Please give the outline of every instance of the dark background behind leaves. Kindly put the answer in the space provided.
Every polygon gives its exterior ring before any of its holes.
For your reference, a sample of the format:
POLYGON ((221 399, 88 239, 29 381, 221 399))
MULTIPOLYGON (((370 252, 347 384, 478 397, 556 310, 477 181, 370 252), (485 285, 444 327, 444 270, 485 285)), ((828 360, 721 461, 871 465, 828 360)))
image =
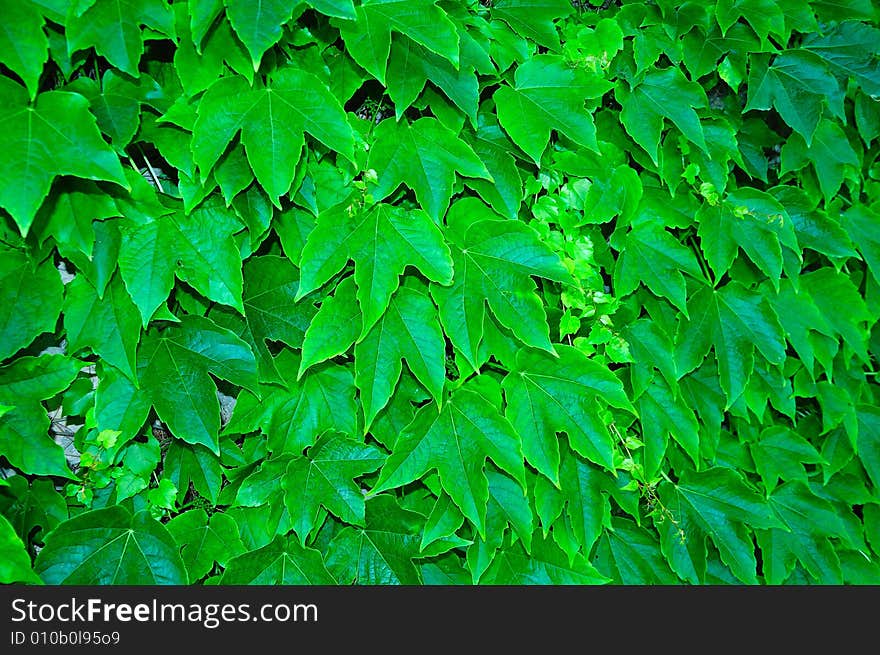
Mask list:
POLYGON ((871 1, 588 2, 380 0, 244 1, 29 0, 0 3, 0 360, 0 582, 413 584, 482 583, 879 583, 880 579, 880 417, 876 386, 880 304, 880 15, 871 1))

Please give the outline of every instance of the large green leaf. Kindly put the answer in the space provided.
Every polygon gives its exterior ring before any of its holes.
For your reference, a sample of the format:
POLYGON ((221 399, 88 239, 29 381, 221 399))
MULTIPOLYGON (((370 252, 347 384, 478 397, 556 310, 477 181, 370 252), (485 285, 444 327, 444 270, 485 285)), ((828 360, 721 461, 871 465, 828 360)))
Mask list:
POLYGON ((389 495, 383 494, 368 500, 366 504, 365 527, 347 526, 338 532, 328 547, 327 556, 328 566, 340 583, 352 583, 371 585, 420 584, 419 574, 412 560, 419 556, 420 525, 424 517, 418 513, 404 509, 389 495))
POLYGON ((695 110, 706 106, 706 96, 702 88, 694 82, 689 82, 678 67, 652 69, 631 90, 619 85, 615 93, 622 106, 620 120, 634 140, 649 154, 654 162, 658 162, 658 149, 665 118, 669 119, 689 140, 705 151, 706 146, 703 128, 695 110))
POLYGON ((322 506, 346 523, 364 526, 364 494, 353 479, 378 469, 386 458, 376 447, 363 444, 337 433, 328 433, 310 448, 306 456, 293 459, 287 466, 281 484, 285 494, 285 501, 292 520, 294 529, 303 545, 318 521, 319 512, 322 506))
POLYGON ((140 27, 144 25, 170 38, 175 38, 173 12, 168 4, 159 0, 95 0, 86 4, 86 10, 73 11, 66 23, 67 46, 71 52, 80 49, 94 46, 97 52, 125 73, 137 78, 139 61, 144 51, 144 36, 140 27))
POLYGON ((459 390, 445 403, 440 411, 434 403, 424 406, 399 438, 381 472, 372 493, 400 487, 435 469, 439 472, 442 486, 480 533, 484 536, 488 488, 484 467, 487 458, 509 473, 524 486, 524 467, 521 452, 520 438, 509 422, 494 409, 490 403, 477 392, 465 388, 459 390))
POLYGON ((381 202, 364 213, 350 213, 341 206, 320 215, 315 228, 310 234, 302 253, 302 283, 298 293, 299 298, 324 284, 351 259, 355 262, 354 279, 357 285, 357 296, 362 315, 362 335, 367 333, 385 312, 407 266, 415 267, 430 280, 441 285, 452 283, 452 262, 448 248, 439 229, 423 211, 408 211, 381 202))
POLYGON ((503 385, 507 398, 507 416, 522 438, 524 457, 539 471, 558 485, 560 455, 557 432, 565 432, 572 448, 584 457, 610 470, 614 470, 613 455, 614 441, 605 424, 598 416, 601 407, 609 404, 624 409, 633 409, 618 378, 609 370, 573 347, 557 345, 557 358, 537 351, 520 350, 517 355, 516 365, 504 379, 503 385))
POLYGON ((338 101, 317 77, 306 71, 290 67, 280 70, 265 88, 251 88, 243 78, 237 76, 220 79, 206 91, 198 104, 198 116, 193 127, 192 149, 194 160, 202 174, 206 175, 214 167, 229 144, 239 132, 253 172, 273 203, 280 207, 279 198, 290 190, 307 133, 320 142, 349 159, 353 158, 353 137, 344 113, 338 101))
POLYGON ((321 553, 313 549, 302 546, 293 535, 287 536, 277 535, 269 544, 256 550, 239 555, 230 561, 221 579, 221 583, 225 585, 331 585, 337 582, 325 566, 321 553))
POLYGON ((145 327, 173 288, 175 278, 188 283, 209 299, 242 310, 242 278, 240 254, 230 236, 242 228, 233 213, 218 204, 202 206, 188 215, 170 210, 160 215, 130 215, 122 225, 119 258, 120 271, 128 291, 138 308, 145 327))
POLYGON ((482 584, 511 585, 572 585, 603 584, 610 581, 600 573, 581 555, 570 558, 549 538, 536 534, 533 540, 532 552, 527 554, 521 546, 511 547, 495 558, 493 564, 480 581, 482 584))
POLYGON ((63 312, 69 347, 73 352, 87 346, 110 364, 116 367, 132 380, 136 380, 136 357, 137 343, 140 337, 140 316, 136 307, 118 276, 114 275, 102 298, 87 279, 80 275, 75 278, 67 288, 63 312))
POLYGON ((238 528, 234 520, 226 514, 220 513, 209 516, 203 509, 194 509, 180 514, 167 523, 167 529, 180 547, 181 556, 192 581, 198 580, 210 572, 216 563, 225 567, 230 559, 243 553, 245 549, 240 538, 238 528))
POLYGON ((0 134, 0 148, 4 153, 0 169, 0 205, 10 213, 23 234, 27 233, 40 205, 49 192, 52 181, 59 175, 70 175, 86 179, 111 181, 123 186, 127 186, 119 160, 102 138, 88 109, 88 101, 78 94, 61 91, 54 91, 40 94, 32 106, 28 106, 26 90, 3 76, 0 80, 0 123, 5 127, 0 134))
POLYGON ((4 17, 3 27, 0 31, 0 61, 24 81, 32 101, 37 94, 39 79, 49 54, 49 43, 43 28, 45 22, 41 13, 33 3, 5 1, 1 4, 4 17))
POLYGON ((738 579, 746 583, 757 583, 757 577, 754 542, 747 528, 767 528, 782 527, 765 498, 750 488, 740 474, 731 469, 716 467, 697 473, 689 473, 676 484, 665 482, 659 488, 660 496, 674 519, 687 521, 688 530, 682 532, 684 540, 698 539, 700 534, 707 535, 719 550, 722 559, 738 579))
POLYGON ((256 3, 239 0, 223 0, 226 7, 226 14, 234 30, 246 47, 251 56, 256 71, 265 51, 281 39, 283 26, 292 18, 294 13, 302 13, 302 6, 298 3, 294 3, 284 0, 261 0, 256 3))
POLYGON ((392 31, 402 34, 447 60, 457 68, 459 61, 459 37, 455 26, 443 10, 436 6, 436 0, 364 0, 355 10, 355 20, 344 20, 337 23, 347 49, 355 61, 383 84, 392 40, 392 31))
POLYGON ((360 398, 365 417, 365 429, 369 428, 376 415, 384 408, 393 393, 402 372, 402 359, 406 360, 408 368, 436 401, 440 403, 445 381, 445 344, 436 309, 427 294, 417 289, 402 288, 397 291, 388 309, 379 321, 355 347, 355 382, 360 391, 360 398))
POLYGON ((754 369, 755 349, 771 364, 781 364, 785 359, 785 337, 777 317, 766 298, 749 291, 739 283, 731 283, 718 290, 703 288, 689 299, 689 318, 681 321, 676 338, 676 357, 679 373, 691 371, 700 364, 710 349, 714 350, 718 362, 719 380, 729 406, 742 394, 754 369))
POLYGON ((34 583, 38 584, 42 581, 33 571, 29 554, 26 550, 24 544, 6 518, 0 515, 0 583, 4 584, 23 583, 34 583))
POLYGON ((438 222, 447 209, 454 185, 456 172, 466 177, 491 179, 485 166, 469 146, 438 120, 424 116, 411 124, 406 121, 384 121, 374 130, 374 142, 370 149, 368 168, 377 172, 378 178, 370 190, 375 200, 383 200, 393 193, 402 183, 414 191, 418 201, 434 222, 438 222))
POLYGON ((771 63, 766 55, 753 56, 749 75, 748 92, 748 102, 745 109, 776 109, 784 121, 803 137, 807 144, 811 143, 822 114, 826 109, 839 118, 843 118, 843 93, 838 82, 818 55, 808 50, 788 50, 775 57, 771 63))
POLYGON ((201 444, 219 454, 220 408, 216 393, 216 385, 209 374, 251 390, 257 390, 256 362, 250 348, 231 332, 217 326, 207 319, 189 315, 178 324, 167 327, 163 330, 154 329, 147 332, 138 349, 138 373, 141 386, 148 395, 160 418, 167 424, 174 435, 192 444, 201 444))
POLYGON ((552 351, 545 311, 539 298, 535 293, 536 285, 531 275, 558 281, 568 280, 568 274, 554 252, 527 226, 516 220, 499 220, 483 203, 470 199, 456 204, 449 213, 447 236, 453 245, 452 251, 455 274, 451 288, 431 284, 431 294, 439 306, 441 322, 449 339, 475 367, 477 359, 477 349, 483 336, 483 327, 487 306, 502 325, 508 328, 525 344, 552 351))
POLYGON ((567 66, 561 57, 545 55, 532 58, 517 68, 513 87, 501 86, 494 96, 500 123, 514 142, 539 165, 553 130, 565 135, 578 145, 597 150, 596 131, 591 114, 586 111, 584 104, 587 99, 599 98, 613 86, 600 76, 591 76, 584 72, 567 66))
POLYGON ((35 561, 35 570, 46 584, 115 585, 179 585, 188 583, 187 571, 178 551, 178 545, 166 528, 145 510, 133 514, 123 507, 117 505, 83 513, 61 524, 46 537, 46 543, 35 561))

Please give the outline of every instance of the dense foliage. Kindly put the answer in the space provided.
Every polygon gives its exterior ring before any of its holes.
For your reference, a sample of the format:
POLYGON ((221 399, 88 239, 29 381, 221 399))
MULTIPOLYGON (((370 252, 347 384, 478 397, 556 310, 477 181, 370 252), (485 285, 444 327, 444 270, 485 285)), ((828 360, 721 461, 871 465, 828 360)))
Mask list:
POLYGON ((0 581, 57 583, 844 583, 880 583, 880 328, 880 86, 878 8, 869 1, 721 0, 709 2, 561 0, 188 0, 1 0, 0 66, 0 581))

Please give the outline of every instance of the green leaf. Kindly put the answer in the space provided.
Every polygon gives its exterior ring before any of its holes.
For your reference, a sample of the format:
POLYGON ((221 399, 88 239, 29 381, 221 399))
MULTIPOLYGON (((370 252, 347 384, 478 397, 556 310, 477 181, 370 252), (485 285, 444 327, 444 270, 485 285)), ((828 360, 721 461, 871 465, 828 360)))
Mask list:
POLYGON ((654 163, 658 164, 658 148, 665 118, 675 124, 686 138, 706 152, 706 146, 703 129, 695 109, 704 108, 707 104, 705 93, 698 84, 688 81, 678 67, 673 66, 665 69, 651 69, 640 82, 629 90, 618 84, 615 94, 622 107, 619 118, 629 134, 651 157, 654 163))
POLYGON ((600 573, 581 555, 577 553, 573 559, 568 557, 550 538, 545 538, 536 532, 534 537, 531 553, 527 553, 520 544, 513 546, 500 553, 484 576, 480 580, 481 584, 506 585, 572 585, 603 584, 610 581, 600 573))
POLYGON ((875 62, 877 41, 880 37, 880 30, 864 23, 853 21, 843 21, 822 36, 817 33, 810 33, 802 44, 803 48, 816 54, 827 62, 832 71, 845 80, 851 78, 855 80, 866 94, 876 97, 880 94, 880 75, 875 62))
POLYGON ((308 4, 320 12, 329 16, 354 20, 356 15, 352 0, 308 0, 308 4))
POLYGON ((609 405, 633 411, 620 381, 610 370, 570 346, 556 345, 557 358, 535 351, 520 350, 517 354, 515 366, 504 379, 503 386, 507 399, 506 415, 521 436, 523 452, 527 461, 556 484, 560 483, 559 472, 560 455, 557 432, 565 432, 572 449, 592 462, 614 471, 613 454, 614 440, 599 415, 601 407, 609 405))
POLYGON ((392 31, 404 35, 445 59, 457 68, 459 63, 459 37, 454 23, 447 17, 446 12, 436 6, 435 0, 364 0, 355 10, 355 19, 336 22, 349 54, 357 63, 383 84, 392 40, 392 31))
POLYGON ((6 518, 0 515, 0 583, 4 584, 23 583, 40 584, 41 580, 32 570, 30 557, 24 544, 6 518))
POLYGON ((503 20, 516 32, 522 36, 530 39, 543 46, 552 50, 560 50, 559 36, 555 24, 556 20, 568 17, 572 12, 572 6, 563 0, 498 0, 491 5, 491 17, 503 20))
POLYGON ((353 276, 349 276, 341 281, 336 287, 334 295, 323 300, 320 308, 309 325, 302 344, 302 358, 297 378, 301 378, 306 370, 313 365, 342 354, 348 350, 362 332, 362 323, 361 312, 355 296, 356 290, 353 276))
POLYGON ((693 410, 676 392, 676 388, 660 378, 654 378, 637 401, 638 412, 642 423, 642 436, 645 446, 643 451, 645 475, 652 478, 659 471, 668 446, 669 435, 675 440, 689 456, 695 465, 699 465, 700 444, 699 425, 693 410))
POLYGON ((712 347, 718 362, 719 380, 729 407, 740 397, 754 369, 755 348, 770 364, 781 364, 785 359, 785 337, 777 317, 766 298, 748 290, 739 283, 731 282, 719 290, 702 289, 689 298, 689 318, 681 321, 676 337, 676 357, 679 373, 693 371, 700 363, 712 347))
POLYGON ((141 386, 148 395, 160 419, 168 424, 172 434, 192 444, 202 444, 219 455, 218 433, 220 425, 220 416, 215 384, 208 373, 251 390, 257 390, 256 362, 249 347, 232 333, 215 325, 207 319, 196 316, 187 316, 177 325, 170 326, 161 331, 154 329, 147 332, 138 348, 138 373, 141 386))
POLYGON ((245 316, 243 322, 238 315, 228 311, 212 313, 211 317, 221 326, 233 331, 251 347, 256 356, 261 379, 265 381, 281 381, 285 379, 284 372, 279 369, 270 349, 271 342, 281 342, 295 348, 302 346, 307 327, 316 312, 313 302, 296 299, 300 288, 300 273, 288 259, 272 255, 249 258, 243 269, 244 286, 242 302, 245 316))
POLYGON ((208 574, 216 564, 225 567, 231 559, 245 552, 245 548, 241 541, 237 524, 228 514, 218 513, 210 516, 202 509, 193 509, 178 515, 166 524, 168 530, 179 546, 182 559, 192 581, 198 580, 208 574))
POLYGON ((163 478, 167 478, 174 484, 178 491, 178 501, 182 502, 189 489, 190 485, 200 494, 215 504, 221 489, 223 470, 217 456, 204 446, 188 444, 180 441, 174 441, 169 446, 163 461, 163 478))
POLYGON ((383 464, 385 457, 377 448, 359 442, 336 433, 327 433, 308 449, 307 456, 296 458, 290 461, 281 480, 281 486, 284 491, 285 502, 293 523, 293 528, 304 545, 311 532, 319 523, 318 517, 322 506, 345 523, 364 526, 364 494, 353 479, 376 470, 383 464))
POLYGON ((422 117, 411 124, 406 121, 383 121, 374 131, 374 141, 370 149, 367 167, 376 171, 379 179, 368 188, 375 200, 384 200, 403 183, 413 190, 419 203, 436 224, 447 210, 455 181, 455 173, 474 178, 491 179, 486 168, 471 148, 452 131, 434 118, 422 117), (441 149, 436 144, 444 144, 441 149))
POLYGON ((436 309, 427 294, 417 289, 402 288, 397 291, 388 308, 381 318, 355 347, 355 383, 360 391, 360 398, 364 409, 365 430, 369 428, 378 413, 385 407, 392 395, 402 372, 402 359, 406 360, 408 368, 431 395, 435 402, 440 403, 445 381, 445 344, 436 309))
POLYGON ((68 388, 83 367, 82 361, 59 354, 47 354, 36 357, 28 356, 20 357, 5 365, 0 366, 0 402, 15 404, 35 403, 50 398, 68 388))
POLYGON ((789 482, 777 488, 769 498, 770 505, 781 521, 781 526, 765 532, 758 531, 758 541, 764 556, 763 571, 768 584, 782 584, 794 568, 795 560, 799 561, 819 584, 842 584, 842 575, 839 559, 828 538, 846 538, 845 527, 836 509, 828 502, 814 495, 805 484, 798 482, 789 482))
POLYGON ((139 309, 145 328, 161 303, 166 300, 174 284, 174 277, 188 283, 207 298, 243 311, 241 256, 230 236, 242 227, 232 212, 217 204, 205 204, 188 215, 170 211, 158 216, 129 217, 122 225, 119 264, 121 274, 129 293, 139 309))
POLYGON ((144 50, 144 38, 140 25, 145 25, 170 38, 174 38, 174 17, 171 7, 161 0, 96 0, 88 3, 88 9, 72 12, 65 25, 68 47, 71 52, 84 48, 95 47, 96 52, 104 57, 114 66, 134 77, 138 77, 138 65, 144 50))
POLYGON ((132 514, 122 506, 116 505, 83 513, 61 524, 47 536, 45 546, 38 554, 34 569, 46 584, 113 585, 179 585, 188 583, 187 571, 178 551, 178 547, 168 530, 145 510, 132 514))
POLYGON ((501 86, 494 95, 499 122, 512 139, 538 166, 554 129, 578 144, 598 152, 595 126, 591 116, 584 108, 584 100, 599 98, 614 86, 599 76, 592 76, 581 70, 568 67, 560 56, 543 55, 532 58, 517 68, 513 87, 501 86))
POLYGON ((482 535, 485 536, 485 521, 488 498, 488 483, 483 469, 487 458, 511 475, 525 487, 524 470, 519 436, 508 421, 496 411, 485 398, 470 389, 459 389, 443 406, 439 413, 434 403, 424 406, 397 441, 372 490, 373 494, 405 485, 434 469, 439 472, 443 488, 482 535))
MULTIPOLYGON (((772 0, 719 0, 716 6, 716 17, 722 33, 726 33, 740 18, 745 19, 752 27, 761 39, 765 40, 770 33, 781 38, 787 34, 785 29, 786 19, 784 11, 780 4, 772 0)), ((788 39, 783 37, 782 42, 788 39)))
POLYGON ((391 54, 388 64, 386 81, 389 96, 394 104, 396 116, 399 120, 420 94, 429 80, 443 91, 450 100, 475 123, 477 122, 477 110, 479 98, 479 85, 473 67, 467 66, 454 67, 452 63, 408 38, 402 38, 393 40, 391 54))
POLYGON ((108 363, 116 367, 132 380, 136 382, 136 351, 140 333, 140 316, 137 308, 129 296, 119 277, 114 275, 103 296, 99 297, 97 291, 84 276, 79 275, 67 287, 63 313, 69 348, 73 351, 88 347, 108 363))
POLYGON ((282 27, 293 17, 294 13, 302 13, 301 5, 284 0, 261 0, 256 3, 233 0, 224 0, 227 17, 233 28, 250 53, 255 71, 259 69, 261 60, 265 52, 282 38, 282 27))
POLYGON ((3 28, 0 32, 0 61, 24 81, 31 100, 37 96, 39 79, 49 55, 49 43, 43 28, 45 20, 39 10, 30 2, 3 1, 2 6, 4 21, 3 28))
POLYGON ((814 446, 801 436, 781 425, 764 429, 758 442, 752 445, 751 450, 758 472, 767 490, 772 493, 779 481, 799 481, 807 483, 808 479, 804 465, 825 463, 823 459, 814 446))
POLYGON ((806 50, 788 50, 775 57, 771 65, 766 55, 752 55, 748 85, 748 100, 745 110, 775 108, 784 121, 803 137, 807 145, 810 145, 823 112, 826 108, 838 118, 843 118, 843 94, 838 82, 818 55, 806 50))
POLYGON ((545 310, 535 291, 537 286, 530 276, 538 276, 557 281, 567 281, 569 277, 556 254, 539 239, 535 231, 517 220, 497 220, 484 204, 472 199, 455 204, 449 214, 447 236, 452 244, 454 279, 451 288, 431 284, 431 293, 440 310, 440 320, 450 341, 476 369, 477 363, 477 350, 483 335, 483 326, 487 305, 499 322, 525 344, 552 352, 545 310))
POLYGON ((317 436, 328 430, 334 430, 349 435, 357 434, 357 409, 353 376, 349 367, 329 363, 314 368, 306 373, 298 381, 293 375, 299 366, 299 359, 286 349, 276 358, 280 369, 288 372, 283 385, 260 385, 259 397, 245 390, 240 394, 231 421, 224 432, 231 434, 244 433, 260 429, 270 437, 268 444, 270 451, 301 454, 303 450, 314 443, 317 436))
POLYGON ((417 210, 408 211, 381 202, 364 213, 350 213, 341 206, 320 215, 316 227, 310 234, 302 253, 302 284, 297 297, 301 297, 324 284, 345 265, 349 258, 355 262, 354 279, 357 285, 357 296, 362 314, 362 327, 361 338, 374 326, 386 310, 407 266, 416 267, 426 277, 437 284, 448 285, 452 282, 452 261, 441 231, 424 212, 417 210))
POLYGON ((53 91, 40 94, 32 106, 27 104, 27 96, 23 89, 6 77, 0 80, 0 122, 4 127, 0 140, 0 149, 5 153, 0 168, 0 205, 10 213, 23 234, 27 233, 39 207, 49 192, 52 181, 59 175, 70 175, 88 179, 114 182, 124 187, 128 186, 117 157, 102 138, 88 109, 88 101, 78 94, 59 91, 53 91))
POLYGON ((325 566, 321 553, 314 549, 302 546, 293 535, 285 536, 277 535, 270 543, 261 548, 237 556, 230 560, 220 581, 224 585, 333 585, 337 582, 325 566))
POLYGON ((489 500, 486 521, 486 539, 477 536, 473 543, 467 547, 466 562, 471 574, 471 580, 476 584, 492 563, 498 550, 503 546, 508 525, 512 526, 514 532, 528 552, 531 548, 532 536, 534 529, 534 519, 528 500, 521 486, 508 476, 492 471, 486 471, 489 484, 489 500))
POLYGON ((286 67, 274 75, 266 88, 251 88, 244 79, 238 76, 223 78, 212 85, 201 98, 193 131, 192 149, 194 160, 203 176, 209 173, 238 132, 255 176, 273 203, 280 208, 279 198, 290 190, 307 133, 323 144, 349 159, 353 158, 353 137, 344 112, 338 101, 317 77, 303 70, 286 67))
POLYGON ((631 293, 636 290, 641 282, 657 295, 666 298, 686 315, 686 282, 683 273, 687 273, 693 279, 700 280, 704 278, 693 251, 685 247, 662 227, 645 225, 635 228, 628 233, 622 247, 615 271, 615 291, 622 296, 631 293))
POLYGON ((875 407, 868 405, 858 405, 857 410, 859 428, 857 448, 859 457, 870 480, 876 489, 880 489, 880 411, 875 407))
POLYGON ((752 538, 746 528, 769 528, 781 526, 766 500, 746 485, 741 475, 732 469, 716 467, 701 472, 684 474, 678 484, 664 482, 659 489, 661 499, 675 518, 685 517, 689 524, 710 537, 719 551, 722 560, 739 580, 753 584, 757 582, 756 563, 752 538))
POLYGON ((56 183, 55 190, 42 205, 35 219, 43 239, 51 234, 62 253, 74 249, 93 259, 97 248, 96 221, 103 219, 115 217, 120 213, 112 197, 108 195, 94 182, 85 182, 70 177, 56 183))
POLYGON ((826 201, 830 201, 840 188, 847 173, 856 174, 860 165, 859 159, 841 128, 834 122, 823 118, 818 125, 809 146, 799 134, 793 135, 783 148, 781 154, 781 174, 801 168, 808 161, 813 164, 819 180, 819 184, 826 201))
POLYGON ((0 451, 10 464, 24 473, 35 475, 51 475, 72 479, 73 475, 67 465, 63 448, 48 436, 50 421, 45 409, 39 403, 27 402, 16 406, 11 410, 0 416, 0 451))
POLYGON ((845 212, 842 217, 843 226, 858 249, 872 274, 875 280, 880 281, 880 239, 877 232, 877 227, 880 223, 880 213, 862 205, 854 205, 845 212))
POLYGON ((95 393, 95 418, 99 430, 115 430, 120 432, 117 444, 121 445, 137 436, 147 419, 150 409, 150 401, 146 392, 138 389, 133 381, 111 367, 100 367, 98 386, 95 393))
POLYGON ((329 545, 327 552, 327 565, 341 584, 355 583, 365 585, 412 585, 420 583, 419 573, 412 560, 419 556, 420 529, 425 516, 402 508, 392 496, 382 494, 366 501, 365 527, 347 526, 338 532, 329 545))
POLYGON ((63 296, 63 286, 58 273, 48 261, 36 265, 20 252, 4 250, 0 259, 0 327, 0 359, 6 359, 20 349, 28 345, 39 335, 45 332, 54 332, 57 320, 62 308, 63 296), (29 293, 22 293, 26 288, 29 293))
POLYGON ((651 532, 624 518, 614 518, 613 529, 604 531, 598 542, 595 555, 592 560, 593 565, 604 575, 610 578, 614 584, 634 585, 646 584, 674 584, 678 581, 663 558, 658 542, 651 532))

